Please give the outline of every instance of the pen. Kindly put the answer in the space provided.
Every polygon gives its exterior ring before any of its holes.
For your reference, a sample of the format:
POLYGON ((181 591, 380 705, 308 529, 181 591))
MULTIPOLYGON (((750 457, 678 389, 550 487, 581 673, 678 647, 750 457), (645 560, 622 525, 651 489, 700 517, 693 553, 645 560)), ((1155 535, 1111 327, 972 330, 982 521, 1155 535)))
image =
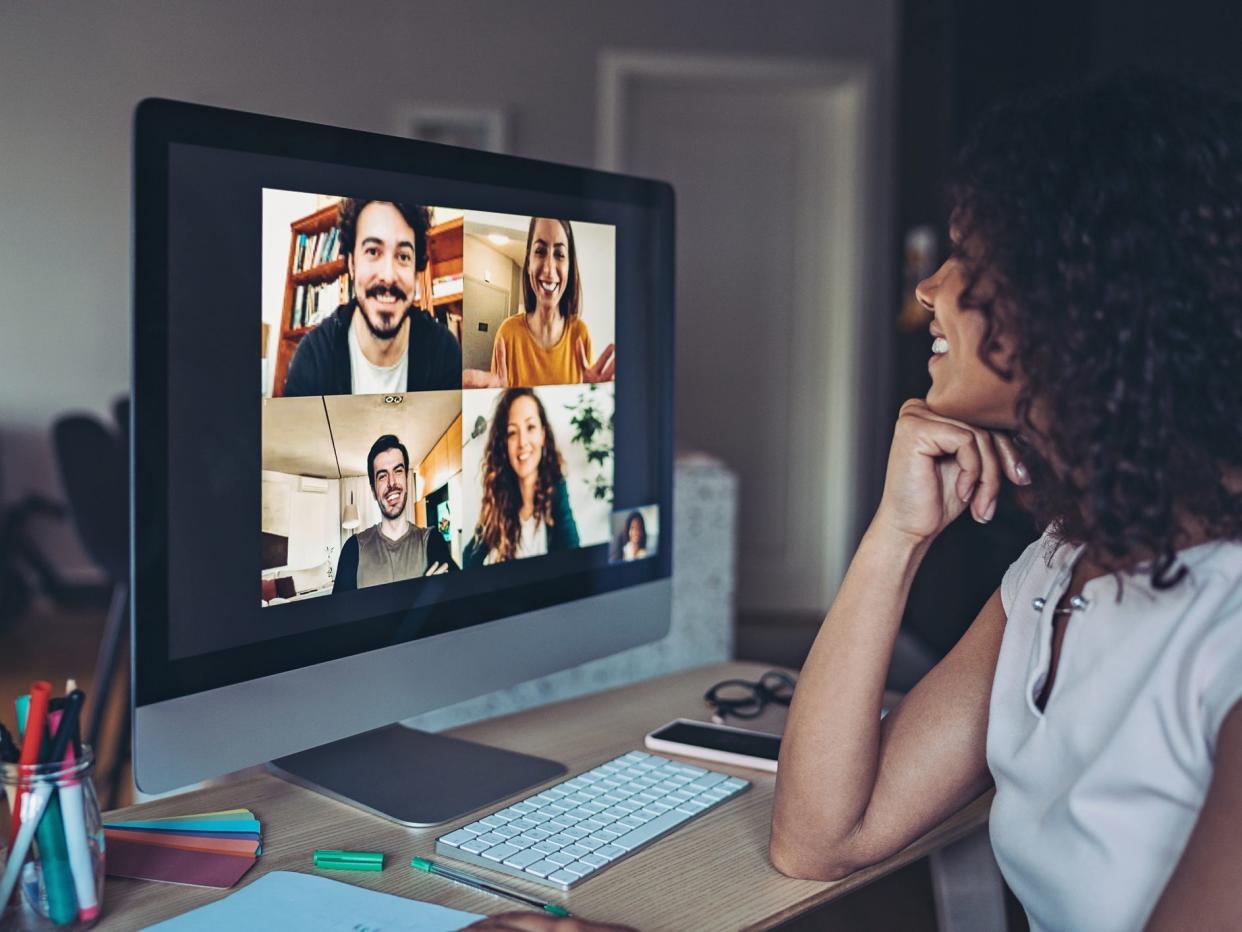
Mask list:
POLYGON ((571 917, 570 911, 559 905, 542 902, 525 894, 496 885, 479 877, 444 866, 425 858, 415 857, 410 861, 413 868, 449 879, 466 886, 518 901, 558 917, 571 917))
MULTIPOLYGON (((71 778, 59 789, 69 863, 77 901, 78 918, 85 922, 95 919, 99 912, 95 881, 85 823, 83 789, 80 781, 71 778)), ((80 712, 85 700, 85 694, 74 688, 67 697, 66 708, 61 714, 56 736, 59 745, 63 733, 65 737, 64 765, 72 769, 80 759, 80 712)))
MULTIPOLYGON (((44 734, 48 702, 50 698, 51 685, 45 681, 38 681, 32 684, 25 723, 19 720, 18 726, 23 732, 22 744, 19 759, 19 766, 27 767, 38 763, 44 734)), ((10 840, 15 844, 22 822, 22 799, 24 791, 19 780, 16 790, 14 807, 11 818, 11 829, 10 840)), ((19 719, 22 717, 20 707, 24 704, 19 701, 19 719)))
POLYGON ((29 801, 25 803, 28 818, 22 822, 21 827, 10 850, 3 875, 0 879, 0 913, 6 908, 35 834, 35 830, 41 819, 54 788, 50 783, 39 783, 29 792, 29 801))
MULTIPOLYGON (((79 918, 79 910, 64 820, 64 796, 61 790, 61 774, 50 771, 43 778, 52 788, 43 816, 36 829, 36 842, 39 850, 40 872, 48 904, 48 917, 58 925, 65 925, 79 918)), ((54 730, 48 753, 41 758, 41 763, 54 765, 57 769, 64 768, 73 728, 72 719, 67 711, 62 710, 48 714, 49 731, 54 730)), ((80 708, 80 696, 77 701, 80 708)))

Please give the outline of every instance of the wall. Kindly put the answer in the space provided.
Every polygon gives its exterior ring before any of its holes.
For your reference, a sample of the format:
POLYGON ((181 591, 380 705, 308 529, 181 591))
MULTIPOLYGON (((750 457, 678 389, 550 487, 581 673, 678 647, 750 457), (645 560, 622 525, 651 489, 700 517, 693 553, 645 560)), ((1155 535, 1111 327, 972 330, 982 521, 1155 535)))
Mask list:
POLYGON ((317 480, 327 485, 323 492, 300 491, 299 476, 265 470, 261 473, 263 486, 261 525, 262 531, 289 537, 288 570, 308 569, 326 561, 335 567, 339 551, 337 544, 340 520, 340 483, 336 480, 317 480))
POLYGON ((787 0, 778 11, 762 0, 612 0, 587 4, 549 0, 538 7, 473 0, 444 4, 378 0, 353 22, 348 6, 316 0, 295 4, 122 0, 108 4, 54 2, 7 5, 0 45, 0 151, 0 259, 5 337, 0 343, 0 462, 5 497, 56 484, 44 437, 53 416, 69 407, 102 410, 128 386, 130 289, 130 136, 133 107, 143 97, 160 96, 390 133, 401 105, 418 102, 501 106, 510 117, 509 148, 520 155, 591 165, 595 157, 597 58, 605 49, 652 49, 866 61, 876 69, 882 141, 891 144, 891 81, 896 35, 895 0, 787 0))
POLYGON ((464 284, 465 303, 471 308, 462 341, 464 367, 489 370, 495 336, 514 299, 509 285, 513 279, 514 262, 474 236, 465 236, 463 248, 464 267, 467 278, 464 284), (489 287, 497 291, 493 301, 487 301, 485 291, 489 287), (486 323, 489 331, 481 332, 478 328, 479 323, 486 323), (503 307, 500 296, 503 292, 503 307))

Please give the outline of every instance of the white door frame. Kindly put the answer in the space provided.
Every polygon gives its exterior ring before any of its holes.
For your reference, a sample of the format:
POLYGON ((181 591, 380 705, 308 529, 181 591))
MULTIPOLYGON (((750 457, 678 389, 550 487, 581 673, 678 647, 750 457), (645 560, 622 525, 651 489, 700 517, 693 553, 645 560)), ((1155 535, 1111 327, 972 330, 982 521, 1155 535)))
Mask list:
MULTIPOLYGON (((750 86, 789 87, 822 95, 826 123, 832 127, 825 140, 835 150, 828 162, 835 169, 827 180, 824 240, 828 245, 815 288, 827 319, 814 354, 827 368, 828 397, 823 406, 826 445, 817 469, 825 477, 824 550, 818 566, 806 570, 818 577, 818 609, 827 608, 839 586, 856 542, 862 484, 860 468, 865 465, 863 419, 866 406, 864 368, 878 362, 878 348, 861 345, 867 331, 862 323, 863 295, 867 293, 867 245, 877 241, 866 235, 868 207, 878 202, 873 193, 876 177, 873 147, 874 81, 870 67, 859 62, 721 56, 692 53, 610 50, 600 54, 598 67, 597 162, 604 170, 623 171, 624 123, 634 86, 644 79, 683 79, 696 84, 706 80, 750 86)), ((772 609, 799 610, 808 606, 769 604, 772 609)))

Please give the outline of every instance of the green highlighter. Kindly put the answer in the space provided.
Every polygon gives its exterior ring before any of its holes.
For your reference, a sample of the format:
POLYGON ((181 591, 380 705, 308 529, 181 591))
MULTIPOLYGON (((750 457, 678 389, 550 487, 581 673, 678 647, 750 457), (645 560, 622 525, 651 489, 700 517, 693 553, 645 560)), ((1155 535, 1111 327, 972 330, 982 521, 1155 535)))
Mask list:
POLYGON ((318 849, 314 851, 314 867, 322 869, 363 871, 378 872, 384 869, 384 854, 380 852, 372 852, 318 849))
POLYGON ((514 890, 503 887, 466 872, 446 867, 423 857, 413 857, 410 866, 421 871, 446 878, 467 886, 520 902, 558 917, 568 917, 572 915, 569 910, 556 904, 545 903, 514 890))

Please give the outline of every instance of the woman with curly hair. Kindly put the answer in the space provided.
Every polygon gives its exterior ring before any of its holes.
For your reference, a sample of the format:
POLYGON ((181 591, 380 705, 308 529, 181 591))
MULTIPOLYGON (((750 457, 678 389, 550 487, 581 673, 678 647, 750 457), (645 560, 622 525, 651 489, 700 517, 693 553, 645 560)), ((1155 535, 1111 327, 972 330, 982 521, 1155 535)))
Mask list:
POLYGON ((530 388, 508 389, 500 395, 487 437, 482 467, 483 501, 475 534, 464 550, 463 562, 466 567, 493 564, 580 546, 561 461, 543 404, 530 388))
POLYGON ((836 879, 892 855, 994 784, 990 831, 998 865, 1036 929, 1234 928, 1242 910, 1242 456, 1242 108, 1166 79, 1136 76, 997 110, 977 129, 961 155, 951 217, 952 255, 916 292, 931 316, 931 389, 925 400, 906 401, 896 422, 882 499, 802 670, 780 757, 769 855, 781 872, 807 878, 836 879), (1012 566, 958 645, 881 721, 884 680, 913 576, 933 539, 962 513, 989 522, 1006 478, 1046 530, 1012 566))

